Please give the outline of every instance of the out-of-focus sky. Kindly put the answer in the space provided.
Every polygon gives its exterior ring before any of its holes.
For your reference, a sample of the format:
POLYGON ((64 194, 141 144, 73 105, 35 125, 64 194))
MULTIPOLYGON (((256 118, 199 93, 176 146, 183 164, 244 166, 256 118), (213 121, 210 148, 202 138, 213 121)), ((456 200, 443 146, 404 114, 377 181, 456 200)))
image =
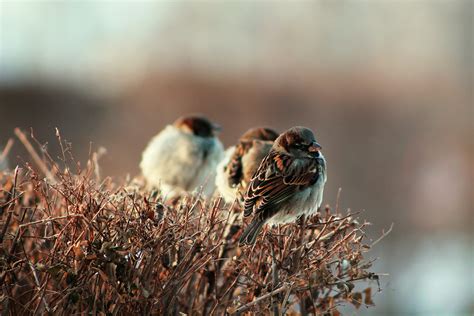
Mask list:
MULTIPOLYGON (((87 158, 91 141, 94 148, 104 146, 108 152, 101 162, 105 174, 120 178, 127 174, 136 175, 141 151, 152 136, 178 116, 192 112, 202 112, 225 127, 220 137, 228 147, 249 127, 260 125, 272 126, 281 131, 295 125, 306 125, 314 130, 328 160, 329 176, 324 202, 334 205, 338 188, 342 187, 342 207, 363 210, 362 216, 374 223, 370 236, 374 237, 393 222, 395 226, 392 234, 376 246, 372 255, 380 257, 374 269, 391 274, 382 281, 384 291, 375 296, 376 307, 360 313, 393 314, 473 313, 474 249, 472 187, 474 174, 473 141, 473 45, 473 1, 322 1, 300 2, 198 1, 194 2, 136 1, 4 1, 0 3, 0 146, 5 145, 14 127, 33 128, 36 137, 48 143, 48 149, 56 151, 54 127, 59 127, 64 137, 72 142, 77 157, 83 161, 87 158)), ((17 140, 9 156, 10 167, 29 158, 17 140)))

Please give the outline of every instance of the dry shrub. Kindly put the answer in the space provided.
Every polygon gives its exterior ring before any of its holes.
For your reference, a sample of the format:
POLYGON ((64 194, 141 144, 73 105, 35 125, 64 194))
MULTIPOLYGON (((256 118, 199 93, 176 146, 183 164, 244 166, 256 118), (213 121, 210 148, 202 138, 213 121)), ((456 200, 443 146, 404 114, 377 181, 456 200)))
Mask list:
MULTIPOLYGON (((344 215, 328 207, 307 221, 264 230, 254 246, 238 247, 238 240, 242 230, 242 219, 237 207, 226 205, 218 198, 207 201, 195 193, 165 204, 157 191, 150 192, 134 180, 118 184, 107 178, 101 182, 95 153, 84 170, 71 158, 70 149, 58 134, 63 156, 53 160, 43 149, 42 156, 32 153, 42 175, 29 165, 10 173, 0 173, 0 215, 3 223, 0 233, 2 245, 0 255, 1 315, 35 314, 162 314, 215 315, 247 313, 282 314, 337 314, 339 304, 372 305, 370 285, 362 292, 354 292, 355 282, 378 281, 378 275, 368 271, 372 264, 363 257, 371 247, 365 243, 364 229, 368 223, 358 221, 353 213, 344 215)), ((17 131, 23 142, 33 150, 25 135, 17 131)))

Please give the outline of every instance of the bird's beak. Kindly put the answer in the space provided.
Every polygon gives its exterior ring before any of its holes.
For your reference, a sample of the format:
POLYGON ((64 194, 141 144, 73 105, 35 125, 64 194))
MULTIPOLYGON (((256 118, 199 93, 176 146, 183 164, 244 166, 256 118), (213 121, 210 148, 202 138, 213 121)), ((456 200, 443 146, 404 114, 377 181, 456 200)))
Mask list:
POLYGON ((316 142, 314 142, 309 146, 308 151, 311 152, 319 152, 322 148, 320 144, 316 142))
POLYGON ((219 125, 220 124, 212 123, 212 127, 213 131, 218 132, 220 132, 222 129, 223 128, 219 125))

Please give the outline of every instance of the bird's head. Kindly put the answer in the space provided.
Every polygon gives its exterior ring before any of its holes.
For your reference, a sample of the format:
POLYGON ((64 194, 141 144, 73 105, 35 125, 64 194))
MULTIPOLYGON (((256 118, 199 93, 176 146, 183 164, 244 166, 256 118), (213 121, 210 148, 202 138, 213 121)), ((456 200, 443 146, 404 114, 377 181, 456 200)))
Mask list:
POLYGON ((278 137, 278 133, 272 129, 271 128, 263 127, 259 127, 255 128, 252 128, 245 132, 240 138, 240 140, 245 141, 259 140, 264 141, 273 141, 278 137))
POLYGON ((280 135, 275 141, 274 145, 274 149, 286 152, 297 158, 319 158, 321 155, 321 145, 317 142, 313 133, 310 129, 303 127, 298 126, 291 128, 280 135))
POLYGON ((221 128, 219 125, 212 122, 204 116, 196 115, 191 115, 187 116, 183 116, 179 118, 175 121, 173 125, 182 131, 196 136, 207 138, 216 136, 217 132, 221 130, 221 128))

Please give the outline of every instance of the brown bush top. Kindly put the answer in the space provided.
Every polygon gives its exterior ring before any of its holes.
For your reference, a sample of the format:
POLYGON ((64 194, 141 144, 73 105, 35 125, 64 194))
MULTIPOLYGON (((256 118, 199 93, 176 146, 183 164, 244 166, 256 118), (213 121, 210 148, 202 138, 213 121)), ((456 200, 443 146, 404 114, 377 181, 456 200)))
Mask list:
POLYGON ((82 171, 78 163, 71 163, 74 168, 65 168, 68 149, 63 149, 64 157, 57 162, 49 156, 38 163, 46 178, 29 165, 11 172, 0 172, 0 215, 2 223, 0 231, 0 283, 2 287, 0 310, 2 315, 37 314, 158 314, 218 315, 256 312, 266 314, 338 314, 337 307, 346 302, 358 307, 373 305, 370 286, 354 287, 357 281, 367 283, 374 279, 378 284, 378 275, 369 271, 372 262, 363 257, 371 246, 366 244, 364 230, 368 223, 359 221, 354 214, 342 214, 327 207, 304 223, 290 224, 264 230, 253 247, 238 247, 242 225, 241 215, 236 205, 225 205, 219 197, 206 201, 196 193, 165 203, 158 191, 147 191, 136 179, 117 184, 108 178, 101 181, 95 154, 82 171))

